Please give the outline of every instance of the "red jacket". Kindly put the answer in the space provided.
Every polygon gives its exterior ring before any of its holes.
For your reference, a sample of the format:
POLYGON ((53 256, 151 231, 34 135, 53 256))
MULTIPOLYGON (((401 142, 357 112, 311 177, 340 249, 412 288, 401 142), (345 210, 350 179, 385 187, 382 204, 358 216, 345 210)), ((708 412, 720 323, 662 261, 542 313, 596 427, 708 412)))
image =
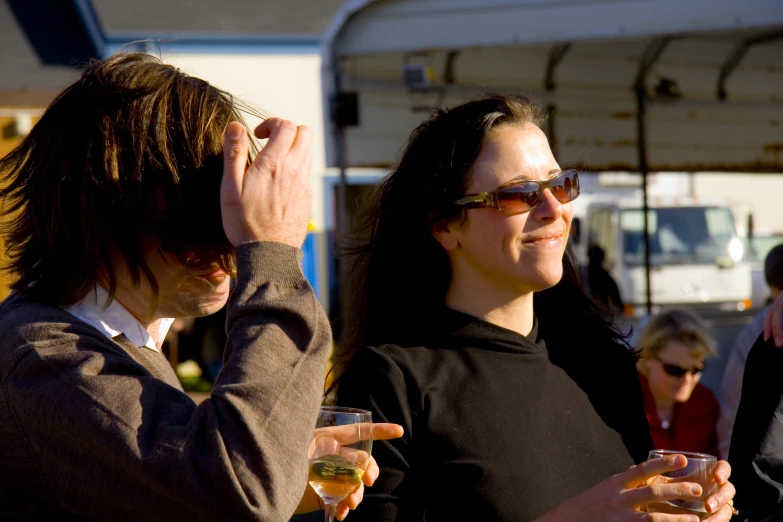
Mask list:
POLYGON ((664 429, 661 424, 647 378, 640 374, 640 378, 646 414, 650 428, 650 432, 656 449, 667 449, 672 450, 705 453, 715 456, 719 456, 716 426, 720 411, 718 402, 711 390, 702 384, 697 384, 690 398, 686 403, 676 403, 673 418, 668 430, 664 429))

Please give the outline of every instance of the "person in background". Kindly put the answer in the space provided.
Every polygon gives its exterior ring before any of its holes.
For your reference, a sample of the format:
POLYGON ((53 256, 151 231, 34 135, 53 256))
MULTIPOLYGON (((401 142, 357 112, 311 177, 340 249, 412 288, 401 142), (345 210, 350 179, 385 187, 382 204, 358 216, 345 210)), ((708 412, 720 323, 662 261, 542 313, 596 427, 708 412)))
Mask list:
MULTIPOLYGON (((737 487, 736 505, 741 514, 741 522, 778 522, 783 520, 783 421, 783 349, 777 346, 770 335, 765 341, 763 333, 757 339, 749 352, 744 368, 741 398, 737 409, 728 458, 735 473, 732 477, 737 487)), ((777 303, 783 302, 783 297, 778 297, 777 303)))
POLYGON ((583 284, 588 293, 601 304, 611 310, 616 314, 623 314, 623 304, 617 284, 611 275, 604 266, 605 258, 605 252, 599 245, 591 245, 588 249, 588 256, 589 260, 588 265, 583 271, 583 284))
POLYGON ((716 455, 718 451, 716 425, 719 414, 719 406, 713 392, 699 382, 707 359, 717 355, 715 344, 707 328, 697 316, 684 310, 672 310, 653 317, 646 325, 638 342, 639 360, 637 364, 644 397, 644 405, 653 441, 657 449, 672 449, 716 455))
POLYGON ((772 302, 778 298, 783 290, 783 243, 771 249, 765 258, 764 269, 765 279, 770 291, 770 305, 765 306, 739 334, 733 344, 725 370, 719 393, 719 397, 721 413, 718 423, 719 451, 722 457, 727 459, 731 442, 734 423, 741 396, 744 371, 747 358, 752 347, 762 332, 765 318, 772 302))
MULTIPOLYGON (((15 281, 12 294, 0 304, 0 520, 286 521, 294 512, 319 509, 318 498, 307 484, 308 452, 323 391, 324 366, 331 343, 329 323, 300 267, 310 208, 309 180, 312 132, 306 127, 270 117, 256 128, 256 136, 269 142, 254 160, 240 108, 230 95, 146 54, 122 53, 87 65, 80 78, 57 97, 20 145, 0 161, 0 192, 7 221, 3 233, 15 281), (198 405, 183 391, 160 347, 174 318, 209 315, 229 301, 225 363, 209 398, 198 405), (237 278, 229 297, 230 273, 237 278)), ((341 506, 340 519, 362 498, 360 486, 341 506)), ((378 472, 371 464, 366 482, 371 484, 378 472)))
MULTIPOLYGON (((567 240, 573 212, 571 201, 579 195, 578 172, 559 166, 540 127, 542 120, 535 104, 523 97, 489 96, 438 112, 414 130, 397 167, 380 185, 357 233, 353 259, 349 335, 342 345, 351 361, 337 383, 337 404, 369 409, 379 421, 400 423, 406 429, 403 439, 375 444, 372 451, 384 472, 351 517, 358 522, 433 522, 465 520, 523 522, 692 521, 695 515, 644 514, 644 506, 664 499, 693 497, 700 490, 684 484, 649 483, 661 473, 683 466, 683 458, 646 460, 652 445, 633 354, 602 309, 584 293, 567 240)), ((729 467, 722 461, 712 475, 722 487, 707 502, 710 522, 726 521, 731 517, 729 467)))

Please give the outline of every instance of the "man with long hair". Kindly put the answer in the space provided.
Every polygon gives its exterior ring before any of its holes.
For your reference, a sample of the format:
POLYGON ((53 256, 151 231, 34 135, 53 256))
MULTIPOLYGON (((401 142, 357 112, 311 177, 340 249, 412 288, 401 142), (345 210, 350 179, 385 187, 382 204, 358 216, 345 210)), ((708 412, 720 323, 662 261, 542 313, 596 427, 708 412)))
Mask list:
POLYGON ((0 520, 288 520, 306 488, 307 451, 322 394, 324 367, 331 340, 329 324, 301 270, 301 251, 310 210, 309 178, 311 130, 277 118, 266 119, 254 132, 269 144, 252 160, 248 135, 236 103, 227 93, 146 55, 129 53, 86 65, 81 78, 59 95, 20 146, 0 161, 0 194, 6 211, 5 236, 10 271, 16 276, 12 295, 0 305, 0 520), (225 365, 209 398, 198 406, 184 393, 160 349, 173 317, 204 316, 218 310, 229 300, 225 365), (229 299, 230 274, 236 281, 229 299))

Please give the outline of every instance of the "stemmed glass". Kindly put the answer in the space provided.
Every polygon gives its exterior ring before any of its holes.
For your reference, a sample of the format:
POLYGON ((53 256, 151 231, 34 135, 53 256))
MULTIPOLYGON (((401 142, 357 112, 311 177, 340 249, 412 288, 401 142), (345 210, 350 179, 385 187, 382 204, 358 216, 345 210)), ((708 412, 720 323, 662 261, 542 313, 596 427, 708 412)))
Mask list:
POLYGON ((309 483, 325 504, 325 522, 333 522, 337 504, 348 496, 361 481, 370 460, 372 445, 372 425, 371 412, 364 410, 341 407, 323 406, 319 411, 315 432, 309 448, 309 483))

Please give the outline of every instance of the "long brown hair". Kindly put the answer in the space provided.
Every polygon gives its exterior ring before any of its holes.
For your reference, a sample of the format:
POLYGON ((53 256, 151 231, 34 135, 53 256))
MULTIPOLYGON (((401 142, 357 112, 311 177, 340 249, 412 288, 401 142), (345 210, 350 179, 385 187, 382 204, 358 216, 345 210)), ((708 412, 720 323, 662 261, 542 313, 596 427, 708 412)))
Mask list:
POLYGON ((175 253, 181 262, 200 266, 217 263, 227 271, 233 266, 233 248, 223 233, 218 194, 222 175, 223 132, 229 121, 243 121, 241 112, 253 112, 235 101, 232 96, 149 55, 137 53, 119 53, 106 60, 89 62, 80 78, 55 99, 23 142, 0 161, 0 196, 4 201, 5 221, 3 229, 9 263, 6 268, 17 277, 11 288, 45 302, 64 305, 80 300, 103 277, 112 297, 116 289, 116 273, 111 260, 120 255, 136 285, 142 274, 157 293, 158 284, 149 268, 141 245, 144 235, 158 239, 161 249, 175 253))
MULTIPOLYGON (((339 346, 338 364, 333 370, 338 374, 356 352, 367 346, 389 343, 398 344, 420 340, 427 330, 432 312, 445 306, 445 296, 451 280, 451 266, 447 253, 432 236, 432 225, 438 220, 465 220, 464 211, 452 204, 463 196, 469 180, 469 172, 490 132, 499 126, 531 123, 540 127, 544 120, 536 105, 525 97, 487 96, 450 109, 439 110, 428 120, 414 130, 403 152, 398 167, 381 182, 360 221, 360 226, 346 251, 351 264, 347 321, 343 339, 339 346)), ((610 323, 607 311, 588 297, 582 289, 574 258, 569 247, 563 259, 563 277, 557 285, 534 296, 535 308, 542 330, 556 337, 564 319, 570 327, 582 328, 591 341, 624 345, 625 336, 610 323)))

